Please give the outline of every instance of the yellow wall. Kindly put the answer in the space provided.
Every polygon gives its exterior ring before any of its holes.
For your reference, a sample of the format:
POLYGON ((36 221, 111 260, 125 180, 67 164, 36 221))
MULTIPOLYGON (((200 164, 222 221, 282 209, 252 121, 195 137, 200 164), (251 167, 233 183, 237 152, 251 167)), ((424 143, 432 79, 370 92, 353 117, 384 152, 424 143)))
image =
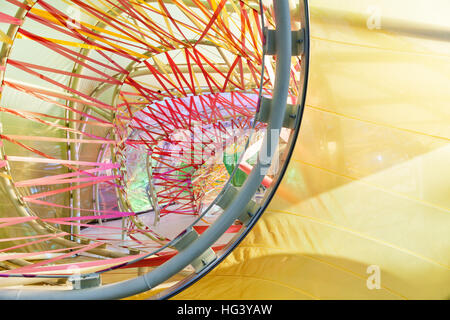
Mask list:
POLYGON ((267 211, 247 238, 221 265, 196 284, 176 297, 182 299, 450 299, 450 293, 450 89, 450 3, 446 0, 420 1, 392 0, 310 0, 312 38, 310 78, 306 109, 298 144, 283 183, 267 211), (368 277, 367 268, 371 265, 379 266, 381 289, 369 290, 366 283, 368 277))

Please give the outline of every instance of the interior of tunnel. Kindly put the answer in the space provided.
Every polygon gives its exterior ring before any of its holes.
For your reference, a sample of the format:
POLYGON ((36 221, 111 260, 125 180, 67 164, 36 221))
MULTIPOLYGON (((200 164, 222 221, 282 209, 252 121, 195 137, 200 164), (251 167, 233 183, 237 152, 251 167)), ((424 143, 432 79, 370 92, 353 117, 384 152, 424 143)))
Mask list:
POLYGON ((449 177, 450 101, 450 25, 447 16, 450 5, 444 0, 434 0, 432 7, 420 1, 231 0, 3 0, 0 4, 0 299, 448 299, 450 295, 449 177))

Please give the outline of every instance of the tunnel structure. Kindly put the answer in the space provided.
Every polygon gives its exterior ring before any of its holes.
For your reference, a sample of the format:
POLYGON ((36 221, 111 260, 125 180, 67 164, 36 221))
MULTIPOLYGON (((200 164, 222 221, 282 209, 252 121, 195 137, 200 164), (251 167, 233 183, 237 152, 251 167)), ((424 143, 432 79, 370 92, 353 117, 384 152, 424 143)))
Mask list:
POLYGON ((221 299, 272 298, 285 299, 370 298, 374 299, 449 298, 449 289, 449 124, 450 27, 444 13, 450 6, 438 0, 434 7, 422 7, 418 1, 389 1, 269 0, 130 0, 4 0, 0 5, 0 122, 0 299, 159 299, 176 298, 221 299))

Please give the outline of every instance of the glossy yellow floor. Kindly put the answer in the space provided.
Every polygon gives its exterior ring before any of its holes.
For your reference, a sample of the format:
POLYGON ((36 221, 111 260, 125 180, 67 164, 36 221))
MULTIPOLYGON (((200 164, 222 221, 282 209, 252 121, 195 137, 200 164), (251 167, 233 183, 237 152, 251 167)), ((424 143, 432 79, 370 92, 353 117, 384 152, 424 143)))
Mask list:
MULTIPOLYGON (((310 78, 306 109, 298 144, 284 180, 269 208, 250 235, 221 265, 200 281, 176 297, 180 299, 450 299, 450 63, 450 3, 446 0, 421 1, 393 0, 315 0, 310 2, 312 40, 310 78)), ((144 299, 152 293, 148 293, 134 298, 144 299)))

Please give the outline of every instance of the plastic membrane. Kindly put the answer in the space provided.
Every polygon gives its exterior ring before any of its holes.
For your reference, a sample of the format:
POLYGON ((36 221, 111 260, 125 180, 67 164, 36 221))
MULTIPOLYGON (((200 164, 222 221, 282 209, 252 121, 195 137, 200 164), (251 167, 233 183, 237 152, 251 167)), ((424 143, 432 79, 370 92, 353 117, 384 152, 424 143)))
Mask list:
POLYGON ((0 5, 0 299, 446 299, 450 297, 449 141, 450 7, 447 0, 435 0, 432 4, 417 0, 309 0, 3 0, 0 5))

